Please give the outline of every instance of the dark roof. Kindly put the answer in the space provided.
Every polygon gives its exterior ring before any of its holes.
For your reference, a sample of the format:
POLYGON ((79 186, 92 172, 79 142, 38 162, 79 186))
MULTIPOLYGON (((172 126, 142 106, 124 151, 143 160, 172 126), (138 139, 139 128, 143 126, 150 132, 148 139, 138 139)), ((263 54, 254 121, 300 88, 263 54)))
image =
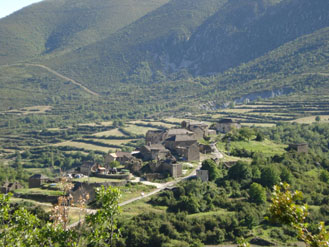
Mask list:
POLYGON ((293 143, 288 145, 292 146, 296 146, 294 147, 299 146, 306 146, 309 144, 305 143, 293 143))
POLYGON ((190 126, 198 126, 203 127, 207 127, 209 126, 205 123, 203 122, 199 122, 195 121, 194 122, 190 122, 189 125, 190 126))
POLYGON ((169 135, 167 136, 178 135, 185 135, 189 134, 191 135, 194 133, 192 132, 182 128, 179 129, 169 129, 167 133, 169 135))
POLYGON ((186 135, 175 135, 173 136, 168 138, 167 140, 170 141, 180 142, 191 141, 191 142, 193 141, 197 141, 195 137, 194 136, 186 135))
POLYGON ((144 147, 148 150, 150 151, 153 150, 163 151, 167 149, 161 144, 152 144, 150 145, 145 145, 144 147))
POLYGON ((49 178, 41 174, 35 174, 30 177, 30 178, 37 179, 47 179, 49 178))
POLYGON ((220 123, 233 123, 235 122, 231 119, 221 119, 217 122, 220 123))
POLYGON ((116 151, 116 157, 119 158, 124 157, 128 157, 132 156, 131 153, 127 152, 118 151, 117 153, 116 151))

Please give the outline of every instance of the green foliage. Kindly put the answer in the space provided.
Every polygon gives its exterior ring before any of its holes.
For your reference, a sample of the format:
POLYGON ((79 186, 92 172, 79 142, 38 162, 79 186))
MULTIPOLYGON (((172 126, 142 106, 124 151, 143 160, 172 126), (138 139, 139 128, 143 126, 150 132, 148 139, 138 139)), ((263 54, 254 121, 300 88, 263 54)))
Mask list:
POLYGON ((262 185, 256 183, 252 183, 249 190, 250 199, 251 201, 259 204, 267 202, 266 201, 266 192, 265 188, 261 186, 262 185))
POLYGON ((90 228, 90 231, 87 237, 89 242, 89 246, 113 246, 113 242, 120 236, 120 231, 117 227, 117 218, 121 211, 119 204, 119 200, 121 195, 119 188, 106 187, 102 186, 96 189, 96 198, 97 202, 101 204, 101 208, 94 214, 87 216, 87 223, 90 228))
POLYGON ((289 225, 296 229, 300 238, 305 242, 306 246, 313 247, 323 247, 328 246, 329 242, 329 232, 326 231, 324 223, 320 222, 318 226, 318 234, 313 234, 307 230, 308 225, 305 220, 308 214, 308 209, 307 205, 299 205, 295 202, 302 199, 302 193, 298 191, 291 192, 288 184, 285 183, 280 186, 275 186, 272 196, 272 204, 270 208, 270 220, 281 223, 289 225))
POLYGON ((271 165, 271 166, 264 167, 261 172, 261 174, 260 183, 264 186, 271 188, 275 185, 279 184, 280 180, 281 181, 279 172, 277 168, 275 166, 271 165))
POLYGON ((322 170, 320 174, 320 180, 326 183, 329 183, 329 172, 326 170, 322 170))
POLYGON ((216 162, 211 159, 207 159, 202 162, 202 166, 201 169, 204 170, 208 170, 209 179, 210 181, 214 181, 218 178, 220 178, 222 177, 222 173, 219 167, 216 163, 216 162))
POLYGON ((228 172, 228 176, 231 180, 232 179, 240 181, 245 179, 249 179, 252 177, 252 173, 250 165, 247 163, 242 161, 238 161, 235 165, 230 168, 228 172))

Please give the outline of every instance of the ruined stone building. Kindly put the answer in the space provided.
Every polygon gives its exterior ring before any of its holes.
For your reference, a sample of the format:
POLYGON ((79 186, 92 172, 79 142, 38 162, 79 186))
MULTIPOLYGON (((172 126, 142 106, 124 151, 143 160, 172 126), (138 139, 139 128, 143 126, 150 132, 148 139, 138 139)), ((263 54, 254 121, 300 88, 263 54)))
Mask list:
POLYGON ((222 133, 227 133, 231 131, 233 129, 239 129, 241 128, 241 124, 231 119, 222 119, 220 120, 214 124, 214 128, 215 128, 217 132, 222 133))

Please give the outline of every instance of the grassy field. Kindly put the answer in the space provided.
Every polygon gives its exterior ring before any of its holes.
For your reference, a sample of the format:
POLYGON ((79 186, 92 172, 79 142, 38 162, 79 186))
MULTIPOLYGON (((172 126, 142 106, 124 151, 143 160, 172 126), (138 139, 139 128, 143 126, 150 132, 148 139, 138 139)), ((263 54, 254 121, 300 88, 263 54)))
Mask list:
POLYGON ((30 106, 32 107, 27 107, 19 109, 15 109, 7 111, 5 113, 22 114, 22 115, 35 114, 39 114, 46 113, 46 112, 51 110, 53 108, 50 106, 30 106))
POLYGON ((120 198, 120 202, 123 202, 130 199, 140 196, 142 192, 147 193, 151 192, 156 189, 156 187, 142 184, 131 184, 133 185, 121 186, 119 187, 122 193, 122 197, 120 198))
POLYGON ((105 136, 115 136, 122 137, 126 135, 124 134, 118 129, 114 129, 112 130, 100 132, 93 134, 93 135, 98 137, 105 136))
POLYGON ((62 146, 73 147, 86 150, 95 151, 99 151, 107 153, 110 152, 114 152, 115 149, 111 148, 94 145, 85 143, 69 141, 58 143, 53 145, 56 146, 62 146))
POLYGON ((62 195, 62 192, 60 191, 53 190, 49 190, 38 188, 25 188, 23 189, 19 189, 15 190, 15 193, 20 194, 27 194, 42 195, 53 196, 57 196, 62 195))
POLYGON ((145 135, 148 130, 157 130, 157 128, 145 127, 141 126, 133 125, 130 124, 123 128, 124 130, 137 135, 145 135))
MULTIPOLYGON (((310 124, 316 122, 315 118, 317 117, 315 116, 308 116, 310 117, 306 117, 300 118, 292 121, 290 122, 294 122, 304 124, 310 124)), ((319 115, 320 117, 320 121, 323 122, 329 122, 329 115, 319 115)))
POLYGON ((83 178, 76 178, 72 180, 75 182, 80 182, 97 183, 105 183, 109 182, 114 183, 119 183, 123 181, 119 179, 97 178, 99 177, 85 177, 83 178))
POLYGON ((162 207, 158 206, 154 207, 149 203, 148 203, 150 200, 150 198, 144 198, 146 199, 142 199, 129 204, 122 207, 122 216, 125 217, 131 217, 136 216, 144 212, 148 212, 163 213, 167 210, 167 207, 161 206, 162 207))
POLYGON ((135 140, 133 139, 121 139, 123 140, 117 139, 111 139, 113 140, 109 139, 87 139, 90 140, 94 141, 99 142, 110 145, 123 145, 129 143, 129 142, 135 140))
POLYGON ((133 124, 150 124, 158 126, 162 126, 166 128, 170 128, 177 127, 177 125, 176 124, 172 124, 166 123, 159 121, 148 121, 139 120, 135 121, 131 121, 130 123, 133 124))
POLYGON ((214 216, 223 215, 227 215, 234 214, 234 212, 227 211, 226 209, 217 209, 216 211, 204 212, 199 213, 191 214, 186 217, 191 218, 210 218, 214 216))
MULTIPOLYGON (((276 154, 283 154, 287 145, 279 144, 277 144, 269 140, 265 140, 261 142, 253 141, 231 141, 230 144, 230 150, 233 150, 234 148, 241 149, 246 149, 247 151, 256 152, 261 152, 266 156, 272 156, 276 154)), ((221 142, 217 144, 218 149, 222 151, 226 151, 225 147, 225 143, 221 142)))

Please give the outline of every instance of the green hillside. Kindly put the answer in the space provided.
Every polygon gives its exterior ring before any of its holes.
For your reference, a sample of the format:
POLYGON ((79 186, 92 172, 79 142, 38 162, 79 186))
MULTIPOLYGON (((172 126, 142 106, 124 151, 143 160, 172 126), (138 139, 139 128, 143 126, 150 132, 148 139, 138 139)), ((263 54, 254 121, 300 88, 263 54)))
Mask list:
POLYGON ((247 99, 254 100, 258 98, 289 94, 302 95, 301 99, 328 94, 328 34, 329 18, 327 14, 329 7, 327 1, 321 0, 314 2, 303 0, 253 0, 248 1, 206 0, 174 0, 112 1, 98 0, 94 2, 85 0, 46 1, 24 9, 0 21, 0 64, 19 62, 19 64, 1 67, 0 82, 1 89, 0 94, 3 101, 2 110, 7 110, 9 106, 23 107, 39 104, 46 105, 79 104, 87 97, 97 112, 115 111, 125 115, 145 114, 149 112, 169 110, 173 112, 206 109, 216 109, 233 101, 242 102, 247 99), (39 93, 23 94, 22 88, 39 93), (82 96, 74 98, 76 88, 82 96))
POLYGON ((127 25, 148 13, 150 11, 168 2, 168 0, 113 0, 109 1, 103 0, 57 0, 55 1, 45 1, 32 5, 5 18, 0 20, 0 64, 9 64, 21 60, 29 59, 33 57, 48 54, 57 51, 75 49, 105 38, 119 29, 127 25))

